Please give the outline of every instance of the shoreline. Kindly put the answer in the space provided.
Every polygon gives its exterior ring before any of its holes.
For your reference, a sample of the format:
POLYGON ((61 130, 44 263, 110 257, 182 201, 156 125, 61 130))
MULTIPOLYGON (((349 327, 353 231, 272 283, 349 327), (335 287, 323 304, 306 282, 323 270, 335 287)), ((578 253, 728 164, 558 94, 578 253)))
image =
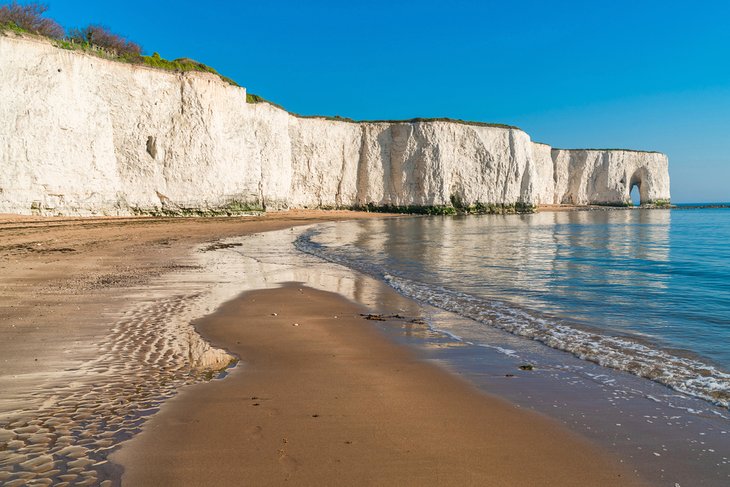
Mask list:
MULTIPOLYGON (((461 249, 470 248, 469 236, 480 235, 466 223, 479 227, 483 218, 499 226, 503 221, 508 227, 536 223, 536 229, 560 215, 556 214, 512 217, 509 224, 501 217, 458 219, 463 225, 449 219, 348 223, 336 226, 326 225, 303 231, 296 241, 297 249, 366 274, 420 303, 427 314, 424 326, 414 327, 404 323, 389 334, 421 352, 423 356, 470 380, 475 385, 523 407, 536 410, 560 421, 574 431, 593 440, 632 465, 647 478, 655 479, 660 485, 725 485, 730 474, 727 452, 729 423, 726 409, 629 372, 605 367, 583 357, 561 351, 555 344, 542 344, 503 329, 499 322, 493 323, 493 313, 510 323, 511 315, 502 311, 501 300, 511 303, 505 311, 530 312, 532 304, 518 301, 521 293, 470 297, 471 279, 459 285, 454 279, 475 274, 463 266, 454 268, 464 271, 458 276, 438 267, 439 262, 458 264, 461 249), (523 364, 531 364, 535 369, 525 372, 518 369, 523 364), (418 246, 419 241, 429 241, 432 245, 418 246), (459 299, 458 292, 466 292, 466 299, 459 299), (422 256, 431 257, 431 268, 422 256), (437 278, 447 282, 442 289, 437 278), (439 231, 450 236, 439 239, 439 231)), ((562 220, 591 216, 577 213, 562 216, 562 220)), ((533 246, 524 251, 528 255, 541 250, 533 246)), ((517 270, 514 259, 504 269, 517 270)), ((390 307, 385 313, 401 313, 397 307, 390 307)), ((498 227, 484 231, 499 236, 498 227)), ((490 247, 486 245, 479 248, 479 254, 490 247)), ((508 240, 508 248, 513 249, 514 242, 508 240)), ((647 215, 667 216, 647 211, 647 215)), ((620 221, 627 215, 614 215, 620 221)), ((545 242, 538 235, 534 242, 545 242)), ((601 222, 605 215, 596 215, 601 222)))
POLYGON ((403 347, 391 342, 359 315, 367 310, 335 294, 317 290, 294 283, 280 288, 246 292, 196 323, 196 328, 215 345, 228 349, 241 358, 243 364, 225 380, 188 387, 167 403, 139 434, 111 457, 125 467, 123 482, 127 485, 183 485, 251 483, 270 485, 290 481, 298 485, 326 485, 334 480, 345 485, 478 485, 486 481, 498 485, 644 485, 629 470, 600 449, 577 437, 558 423, 482 393, 442 369, 422 361, 403 347))
MULTIPOLYGON (((114 307, 113 303, 119 303, 119 296, 114 296, 121 291, 125 292, 129 289, 135 289, 140 292, 134 299, 150 295, 154 280, 152 276, 158 272, 171 276, 171 280, 153 284, 163 292, 171 292, 179 286, 174 276, 179 275, 185 280, 188 273, 187 267, 193 267, 197 264, 182 254, 192 251, 203 242, 215 241, 220 243, 210 247, 222 245, 222 252, 234 252, 238 249, 246 249, 247 242, 266 235, 271 236, 278 232, 263 234, 257 233, 264 230, 289 229, 296 224, 305 224, 331 221, 341 219, 353 219, 361 216, 367 218, 383 218, 388 216, 381 214, 354 214, 350 212, 333 212, 325 214, 321 212, 293 212, 293 214, 274 214, 273 218, 261 217, 253 217, 237 219, 196 219, 192 220, 174 219, 147 219, 141 222, 136 218, 131 226, 118 225, 118 220, 110 222, 106 231, 101 224, 101 242, 97 254, 86 248, 82 252, 90 251, 91 264, 81 271, 86 272, 95 266, 106 266, 110 269, 118 269, 118 258, 126 260, 132 270, 123 272, 120 280, 109 280, 110 273, 93 274, 91 281, 95 286, 76 285, 77 296, 72 294, 63 296, 65 300, 71 298, 70 302, 55 304, 47 302, 45 306, 52 306, 56 311, 66 309, 71 319, 86 316, 87 320, 95 315, 98 321, 101 307, 114 307), (144 242, 136 242, 134 248, 137 252, 130 256, 129 245, 136 238, 141 238, 144 242), (144 267, 143 275, 135 277, 134 267, 144 267), (109 253, 109 247, 116 247, 117 254, 109 253), (92 302, 83 303, 83 299, 89 299, 96 294, 92 302), (84 306, 74 310, 79 299, 84 306), (180 237, 181 229, 186 233, 186 237, 180 237), (175 255, 175 259, 165 263, 165 259, 170 259, 175 255), (249 235, 245 239, 240 235, 249 235), (140 228, 135 230, 138 223, 140 228)), ((66 252, 59 249, 72 248, 65 244, 72 242, 80 243, 84 234, 90 238, 93 231, 95 241, 100 229, 98 225, 85 219, 78 219, 90 225, 84 229, 78 228, 74 231, 79 234, 73 237, 73 232, 61 225, 61 234, 52 234, 46 236, 63 237, 67 240, 58 239, 52 246, 43 240, 41 249, 28 250, 22 246, 28 243, 35 243, 33 230, 25 230, 29 234, 21 238, 27 241, 19 247, 19 251, 11 256, 20 257, 21 264, 26 259, 26 268, 42 263, 44 267, 58 270, 66 261, 66 267, 73 266, 74 260, 80 258, 76 252, 66 252)), ((335 276, 336 285, 323 281, 315 286, 321 289, 333 289, 342 296, 346 296, 361 303, 366 302, 360 295, 364 292, 357 281, 350 282, 345 278, 335 276)), ((274 272, 252 284, 256 288, 270 287, 276 283, 270 279, 275 278, 280 282, 305 279, 293 271, 280 273, 274 272)), ((251 266, 245 267, 235 271, 251 280, 252 275, 259 271, 262 263, 253 261, 251 266)), ((246 364, 244 363, 233 369, 230 377, 219 383, 223 384, 234 377, 245 373, 246 364)), ((216 382, 185 386, 181 392, 198 388, 215 387, 216 382)), ((554 420, 547 420, 565 434, 575 437, 575 433, 570 433, 567 427, 560 425, 554 420)), ((119 474, 112 469, 98 477, 113 481, 119 474)), ((44 313, 38 313, 38 303, 29 308, 26 304, 25 311, 35 310, 36 314, 35 319, 42 318, 44 313)), ((35 284, 48 280, 47 271, 43 276, 35 276, 35 284)), ((448 374, 440 370, 455 382, 462 382, 453 372, 448 374)), ((167 407, 163 405, 162 412, 151 416, 153 420, 164 415, 167 407)), ((90 333, 91 328, 77 329, 72 332, 90 333)), ((219 264, 226 265, 232 255, 226 253, 224 261, 219 264)), ((497 393, 500 397, 512 399, 497 388, 497 393)), ((2 264, 7 268, 10 260, 6 254, 2 264)), ((207 312, 213 312, 221 301, 219 292, 217 304, 207 312)), ((0 442, 4 441, 2 425, 0 420, 0 442)), ((43 295, 35 300, 47 300, 53 296, 43 295)), ((595 450, 605 455, 605 451, 601 446, 595 450)), ((413 353, 402 349, 399 353, 407 355, 413 353)), ((365 323, 359 320, 365 326, 375 328, 372 323, 365 323)), ((15 270, 22 276, 22 265, 15 270)), ((83 348, 75 345, 73 349, 77 352, 83 348)), ((279 257, 275 255, 272 259, 278 263, 279 257)), ((78 279, 78 276, 71 275, 66 278, 78 279)), ((101 331, 96 323, 96 334, 101 331)), ((39 220, 51 223, 55 220, 39 220)), ((352 301, 348 301, 350 306, 355 306, 352 301)), ((20 317, 24 313, 16 310, 20 317)), ((82 284, 89 280, 80 279, 82 284)), ((50 232, 59 232, 58 228, 50 232)), ((7 245, 1 247, 7 251, 7 245)), ((425 361, 421 355, 420 362, 425 361)), ((320 280, 328 276, 320 276, 320 280)), ((391 289, 387 293, 395 293, 391 289)), ((215 255, 218 251, 209 253, 215 255)), ((32 356, 25 358, 29 361, 32 356)), ((231 282, 234 287, 237 283, 231 282)), ((76 247, 82 248, 83 244, 76 247)), ((414 309, 419 307, 414 304, 414 309)), ((211 279, 210 275, 205 279, 211 279)), ((233 293, 232 297, 239 293, 233 293)), ((1 310, 7 313, 7 309, 1 310)), ((19 325, 23 322, 17 321, 19 325)), ((238 288, 240 293, 240 283, 238 288)), ((29 317, 26 313, 25 318, 29 317)))
POLYGON ((205 275, 199 261, 209 253, 195 250, 225 238, 326 221, 374 217, 364 213, 295 211, 261 217, 193 219, 149 218, 66 219, 17 217, 0 219, 0 269, 3 273, 0 319, 0 484, 23 485, 29 479, 54 482, 83 481, 92 485, 115 478, 114 471, 106 472, 106 456, 118 443, 134 435, 150 414, 181 385, 206 379, 206 370, 224 366, 215 362, 228 356, 212 349, 192 331, 188 320, 209 313, 220 303, 215 293, 216 280, 205 275))

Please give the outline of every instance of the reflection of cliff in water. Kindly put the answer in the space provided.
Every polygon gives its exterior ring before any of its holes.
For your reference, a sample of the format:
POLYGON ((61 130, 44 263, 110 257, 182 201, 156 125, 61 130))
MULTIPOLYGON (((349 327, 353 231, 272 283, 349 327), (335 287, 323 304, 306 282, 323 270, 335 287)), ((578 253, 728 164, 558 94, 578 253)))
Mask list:
POLYGON ((690 230, 674 231, 676 219, 688 218, 689 212, 663 212, 651 210, 628 210, 624 211, 560 212, 520 215, 445 218, 438 217, 343 223, 314 230, 299 240, 299 248, 382 279, 405 296, 472 320, 471 336, 492 327, 537 341, 587 360, 642 376, 718 404, 730 405, 730 375, 723 371, 730 363, 730 355, 701 339, 707 332, 722 341, 728 311, 727 304, 705 297, 702 288, 712 291, 721 300, 727 293, 712 281, 717 279, 716 265, 694 270, 688 263, 688 236, 695 237, 690 230))
MULTIPOLYGON (((325 246, 327 255, 376 275, 391 274, 427 284, 488 299, 500 300, 555 317, 621 332, 631 331, 639 317, 632 309, 644 300, 646 293, 667 293, 671 275, 669 265, 671 212, 640 210, 627 211, 549 212, 527 215, 372 220, 330 226, 311 238, 325 246)), ((659 310, 652 316, 653 326, 661 326, 665 318, 659 310)), ((652 303, 642 304, 647 312, 652 312, 652 303)))

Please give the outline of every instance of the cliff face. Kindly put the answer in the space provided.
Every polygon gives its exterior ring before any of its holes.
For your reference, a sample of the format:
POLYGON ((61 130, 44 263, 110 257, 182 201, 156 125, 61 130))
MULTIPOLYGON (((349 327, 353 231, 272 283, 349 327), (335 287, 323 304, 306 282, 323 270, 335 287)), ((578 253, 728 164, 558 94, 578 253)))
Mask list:
POLYGON ((100 59, 86 54, 60 49, 40 40, 0 36, 0 212, 56 214, 130 214, 138 211, 201 212, 216 210, 233 213, 250 209, 300 207, 345 207, 368 204, 405 206, 410 205, 488 204, 621 203, 627 200, 632 184, 640 185, 642 202, 669 199, 668 162, 663 154, 622 151, 565 151, 532 142, 522 130, 439 121, 390 123, 357 123, 298 117, 265 103, 246 104, 246 89, 230 86, 214 75, 201 73, 172 73, 100 59))

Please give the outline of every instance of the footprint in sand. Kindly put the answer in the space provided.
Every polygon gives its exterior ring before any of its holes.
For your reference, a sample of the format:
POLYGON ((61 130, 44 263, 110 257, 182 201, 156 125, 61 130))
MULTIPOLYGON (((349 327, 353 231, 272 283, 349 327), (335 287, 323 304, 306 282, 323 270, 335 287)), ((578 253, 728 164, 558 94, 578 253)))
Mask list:
POLYGON ((296 471, 298 467, 298 462, 294 458, 289 456, 283 450, 279 450, 279 462, 281 466, 283 471, 288 475, 290 475, 296 471))
POLYGON ((259 440, 263 438, 262 432, 263 430, 261 426, 254 426, 254 427, 250 429, 248 433, 250 438, 254 440, 259 440))

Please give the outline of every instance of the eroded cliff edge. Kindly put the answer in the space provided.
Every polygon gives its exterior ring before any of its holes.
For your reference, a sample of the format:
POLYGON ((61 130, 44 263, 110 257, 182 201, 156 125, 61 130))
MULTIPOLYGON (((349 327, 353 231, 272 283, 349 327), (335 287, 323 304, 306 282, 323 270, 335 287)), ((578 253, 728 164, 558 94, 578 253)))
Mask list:
POLYGON ((467 124, 449 121, 357 122, 298 117, 267 103, 246 104, 246 90, 226 83, 215 75, 202 73, 173 73, 101 59, 84 53, 59 49, 46 41, 10 35, 0 36, 0 212, 78 215, 150 213, 234 213, 255 209, 376 206, 411 206, 516 207, 546 204, 622 204, 628 201, 632 185, 639 185, 642 203, 669 202, 668 157, 659 153, 616 150, 559 150, 532 141, 526 133, 516 128, 467 124))

